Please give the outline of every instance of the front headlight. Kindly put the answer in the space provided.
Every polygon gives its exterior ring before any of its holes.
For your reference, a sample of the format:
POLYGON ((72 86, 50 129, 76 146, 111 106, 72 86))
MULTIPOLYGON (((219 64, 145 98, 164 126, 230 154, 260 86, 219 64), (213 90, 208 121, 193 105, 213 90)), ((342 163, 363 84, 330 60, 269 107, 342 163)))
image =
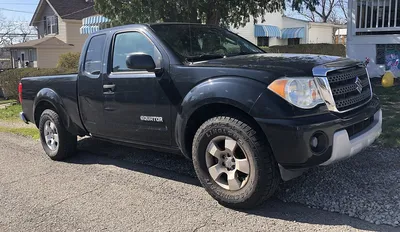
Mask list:
POLYGON ((276 80, 269 85, 268 88, 275 93, 290 103, 300 108, 306 109, 310 109, 324 102, 319 93, 313 78, 282 78, 276 80))

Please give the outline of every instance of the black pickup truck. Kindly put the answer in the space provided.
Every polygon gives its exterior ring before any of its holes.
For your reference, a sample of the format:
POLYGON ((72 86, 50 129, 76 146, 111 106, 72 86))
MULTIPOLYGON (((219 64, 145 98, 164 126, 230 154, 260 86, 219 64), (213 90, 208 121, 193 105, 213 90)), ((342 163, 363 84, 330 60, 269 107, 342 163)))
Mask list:
POLYGON ((345 58, 317 55, 269 54, 237 35, 219 27, 194 24, 171 24, 131 25, 102 30, 89 36, 82 50, 78 74, 23 78, 19 87, 20 98, 23 108, 21 118, 26 122, 34 122, 39 129, 44 150, 51 159, 60 160, 76 152, 77 136, 88 136, 120 143, 133 144, 145 148, 180 153, 193 161, 194 168, 201 183, 212 197, 225 206, 239 208, 253 207, 272 195, 280 182, 296 177, 308 168, 332 163, 352 156, 371 144, 381 133, 382 115, 379 101, 373 93, 368 74, 364 63, 345 58))

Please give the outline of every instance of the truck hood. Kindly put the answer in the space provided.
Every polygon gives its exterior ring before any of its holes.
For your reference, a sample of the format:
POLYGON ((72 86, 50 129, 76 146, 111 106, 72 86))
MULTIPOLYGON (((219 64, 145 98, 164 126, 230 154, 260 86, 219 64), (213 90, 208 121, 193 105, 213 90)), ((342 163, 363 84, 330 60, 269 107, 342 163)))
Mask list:
POLYGON ((361 62, 342 57, 321 55, 297 54, 279 54, 269 53, 267 54, 261 54, 243 55, 205 61, 193 63, 192 66, 238 68, 259 70, 263 70, 272 73, 274 73, 278 76, 313 76, 313 68, 320 65, 322 68, 333 69, 341 68, 358 65, 361 62))

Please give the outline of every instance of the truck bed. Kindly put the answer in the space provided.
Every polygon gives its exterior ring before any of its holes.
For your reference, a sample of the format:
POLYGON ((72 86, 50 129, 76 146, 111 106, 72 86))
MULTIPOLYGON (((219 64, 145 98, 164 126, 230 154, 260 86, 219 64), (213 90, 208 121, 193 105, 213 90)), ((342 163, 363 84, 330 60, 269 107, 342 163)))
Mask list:
POLYGON ((33 77, 29 77, 21 79, 22 87, 22 107, 28 120, 34 123, 37 118, 34 117, 34 101, 40 101, 39 95, 47 95, 51 92, 55 92, 60 97, 60 101, 64 103, 66 110, 72 119, 76 119, 80 122, 79 115, 78 107, 77 90, 77 74, 69 74, 65 75, 43 76, 33 77))

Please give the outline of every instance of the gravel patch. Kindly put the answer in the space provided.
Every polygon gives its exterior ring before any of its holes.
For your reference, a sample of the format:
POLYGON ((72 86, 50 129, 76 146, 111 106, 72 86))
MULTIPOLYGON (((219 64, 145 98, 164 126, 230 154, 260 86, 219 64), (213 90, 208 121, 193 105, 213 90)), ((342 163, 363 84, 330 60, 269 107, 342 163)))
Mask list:
POLYGON ((0 127, 15 128, 36 128, 35 124, 31 123, 27 124, 25 123, 21 120, 10 120, 8 121, 0 120, 0 127))
POLYGON ((387 224, 393 226, 400 226, 400 148, 389 148, 372 147, 348 160, 343 161, 330 166, 314 168, 298 178, 282 184, 280 190, 277 194, 278 198, 285 202, 297 202, 311 207, 344 214, 377 224, 387 224))
MULTIPOLYGON (((276 197, 285 202, 293 202, 306 205, 311 208, 316 208, 332 212, 336 212, 377 224, 385 224, 393 226, 400 226, 400 148, 391 149, 376 147, 372 147, 349 159, 330 166, 311 169, 303 175, 288 182, 282 183, 276 197)), ((130 163, 138 163, 172 171, 179 174, 196 177, 191 162, 181 156, 165 153, 138 149, 115 145, 90 138, 86 138, 80 142, 80 149, 115 158, 124 160, 130 163)))

